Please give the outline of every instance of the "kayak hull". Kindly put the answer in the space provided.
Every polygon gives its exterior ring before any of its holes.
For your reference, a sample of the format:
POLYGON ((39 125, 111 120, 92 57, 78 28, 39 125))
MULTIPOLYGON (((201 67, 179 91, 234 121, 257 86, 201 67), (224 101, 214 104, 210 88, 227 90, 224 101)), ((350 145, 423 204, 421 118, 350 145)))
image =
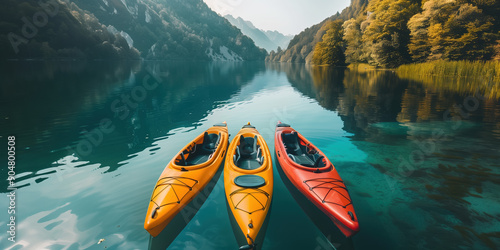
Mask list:
POLYGON ((157 182, 153 191, 148 208, 144 224, 144 228, 154 237, 158 236, 160 233, 181 210, 195 198, 206 186, 210 182, 222 163, 224 159, 228 143, 228 133, 226 124, 211 127, 188 144, 173 158, 165 168, 157 182), (213 151, 204 152, 203 148, 205 137, 218 138, 213 151))
POLYGON ((348 190, 334 166, 324 154, 299 133, 289 126, 276 126, 275 139, 275 146, 276 156, 283 171, 292 184, 310 201, 331 219, 332 221, 346 237, 350 237, 356 234, 359 230, 359 224, 348 190), (318 166, 313 166, 306 164, 302 165, 293 160, 294 155, 290 153, 290 148, 287 148, 284 142, 283 134, 291 134, 296 133, 300 147, 315 153, 321 162, 318 166))
POLYGON ((241 129, 229 146, 224 168, 224 184, 227 203, 230 211, 238 227, 241 232, 246 239, 248 246, 254 248, 257 236, 262 237, 259 233, 263 226, 270 208, 273 194, 273 176, 271 155, 268 147, 266 143, 255 128, 249 126, 241 129), (239 148, 241 144, 242 137, 247 138, 256 138, 256 147, 262 156, 260 166, 248 169, 242 169, 239 164, 238 156, 239 148), (241 179, 249 179, 243 184, 238 181, 241 179))

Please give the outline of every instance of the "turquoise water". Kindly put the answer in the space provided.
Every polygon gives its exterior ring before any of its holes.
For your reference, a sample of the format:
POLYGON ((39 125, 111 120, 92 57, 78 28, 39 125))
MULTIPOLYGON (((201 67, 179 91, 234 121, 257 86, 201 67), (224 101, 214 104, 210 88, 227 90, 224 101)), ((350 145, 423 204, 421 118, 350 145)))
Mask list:
MULTIPOLYGON (((323 151, 332 161, 349 188, 362 230, 351 240, 344 239, 327 221, 284 182, 276 167, 274 197, 262 249, 395 249, 436 249, 455 248, 494 249, 500 247, 500 102, 469 93, 430 90, 420 83, 400 79, 392 71, 358 72, 346 69, 312 68, 298 64, 283 65, 256 63, 106 63, 102 62, 26 63, 13 62, 2 66, 3 81, 0 90, 0 127, 5 157, 8 135, 16 135, 16 226, 16 244, 8 242, 5 224, 9 223, 7 182, 1 182, 0 215, 0 246, 4 249, 146 249, 150 246, 167 246, 171 249, 237 249, 237 245, 226 206, 222 175, 212 183, 213 191, 207 190, 190 205, 190 210, 176 220, 159 239, 151 240, 143 225, 151 192, 162 170, 178 150, 213 124, 227 121, 231 136, 249 121, 260 131, 274 155, 274 127, 277 121, 289 123, 323 151)), ((2 178, 8 178, 6 165, 1 170, 2 178)))

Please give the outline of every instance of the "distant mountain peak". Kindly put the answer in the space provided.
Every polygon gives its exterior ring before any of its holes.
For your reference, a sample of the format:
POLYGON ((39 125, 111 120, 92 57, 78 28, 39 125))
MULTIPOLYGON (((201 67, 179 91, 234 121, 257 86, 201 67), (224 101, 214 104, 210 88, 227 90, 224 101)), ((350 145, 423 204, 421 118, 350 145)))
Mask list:
POLYGON ((252 22, 242 19, 244 18, 238 17, 237 20, 241 22, 243 22, 251 28, 256 29, 257 29, 252 22))
POLYGON ((289 45, 288 44, 293 37, 294 36, 288 35, 284 35, 278 31, 265 31, 261 29, 255 27, 253 23, 244 19, 240 17, 235 18, 231 15, 225 15, 224 17, 233 25, 241 30, 243 34, 249 37, 254 41, 256 45, 267 50, 268 52, 273 50, 276 51, 278 47, 285 48, 289 45))

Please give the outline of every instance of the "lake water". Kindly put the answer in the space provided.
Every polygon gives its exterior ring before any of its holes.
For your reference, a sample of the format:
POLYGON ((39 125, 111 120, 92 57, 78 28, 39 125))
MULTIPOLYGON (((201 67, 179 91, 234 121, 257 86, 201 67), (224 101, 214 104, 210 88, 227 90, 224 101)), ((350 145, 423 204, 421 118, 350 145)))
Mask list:
POLYGON ((0 178, 7 179, 7 136, 16 135, 16 244, 11 244, 5 224, 9 223, 7 181, 0 182, 0 249, 146 249, 150 246, 170 245, 169 249, 238 249, 225 201, 222 174, 192 207, 187 217, 178 219, 160 239, 151 240, 143 225, 151 192, 162 170, 179 149, 213 124, 227 121, 230 135, 235 135, 244 124, 251 122, 260 132, 274 153, 274 127, 277 121, 289 123, 323 151, 335 165, 348 187, 359 219, 361 231, 350 241, 345 239, 309 204, 283 181, 274 161, 274 196, 262 249, 378 249, 500 249, 500 102, 466 91, 432 88, 427 84, 401 79, 392 71, 356 71, 343 68, 312 68, 299 64, 146 62, 140 63, 70 62, 52 63, 32 62, 10 62, 2 65, 2 82, 0 86, 0 124, 3 161, 0 178))

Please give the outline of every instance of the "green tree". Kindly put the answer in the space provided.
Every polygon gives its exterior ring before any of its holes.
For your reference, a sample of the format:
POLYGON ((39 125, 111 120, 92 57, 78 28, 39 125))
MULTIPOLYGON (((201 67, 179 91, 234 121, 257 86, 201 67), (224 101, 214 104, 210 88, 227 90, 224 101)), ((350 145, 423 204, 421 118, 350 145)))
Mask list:
POLYGON ((495 60, 496 60, 500 61, 500 40, 497 40, 495 45, 494 46, 494 55, 492 59, 495 60))
POLYGON ((371 49, 371 56, 373 59, 372 63, 378 66, 383 66, 394 67, 411 60, 408 50, 408 45, 410 41, 410 32, 407 26, 408 20, 419 11, 419 1, 413 0, 374 0, 369 3, 368 8, 369 13, 367 22, 365 24, 363 36, 363 40, 371 49))
POLYGON ((429 60, 439 60, 444 58, 444 49, 446 45, 445 35, 445 31, 443 30, 443 26, 439 23, 431 25, 428 29, 428 32, 430 49, 429 60))
POLYGON ((346 62, 351 63, 356 63, 367 62, 364 45, 362 39, 362 33, 360 25, 363 19, 361 18, 356 19, 352 18, 343 23, 343 27, 344 31, 344 35, 343 39, 345 40, 346 44, 345 57, 346 55, 346 62))
POLYGON ((317 43, 314 49, 312 63, 316 65, 345 65, 345 57, 343 52, 345 45, 343 38, 343 29, 342 27, 343 21, 341 20, 325 22, 325 27, 326 33, 322 36, 322 41, 317 43))
POLYGON ((449 19, 445 22, 445 27, 448 37, 444 38, 448 41, 445 51, 447 58, 453 60, 460 60, 464 59, 473 60, 488 60, 493 56, 494 50, 494 44, 497 36, 492 30, 494 18, 483 14, 482 10, 471 4, 464 4, 459 6, 455 6, 458 10, 450 15, 449 19))
POLYGON ((429 20, 426 16, 421 13, 418 13, 411 18, 408 22, 408 27, 410 31, 411 36, 409 46, 408 44, 409 51, 412 57, 413 61, 417 62, 421 62, 425 61, 428 57, 430 53, 430 44, 428 40, 429 39, 428 32, 427 28, 429 27, 429 20))
POLYGON ((408 47, 414 61, 420 62, 428 60, 437 60, 441 59, 452 60, 489 60, 494 54, 494 48, 498 30, 494 25, 495 21, 493 17, 486 14, 479 7, 473 4, 478 4, 484 8, 493 8, 495 3, 488 0, 481 1, 477 0, 428 0, 423 5, 422 12, 415 15, 408 21, 408 27, 411 32, 411 41, 408 47))

